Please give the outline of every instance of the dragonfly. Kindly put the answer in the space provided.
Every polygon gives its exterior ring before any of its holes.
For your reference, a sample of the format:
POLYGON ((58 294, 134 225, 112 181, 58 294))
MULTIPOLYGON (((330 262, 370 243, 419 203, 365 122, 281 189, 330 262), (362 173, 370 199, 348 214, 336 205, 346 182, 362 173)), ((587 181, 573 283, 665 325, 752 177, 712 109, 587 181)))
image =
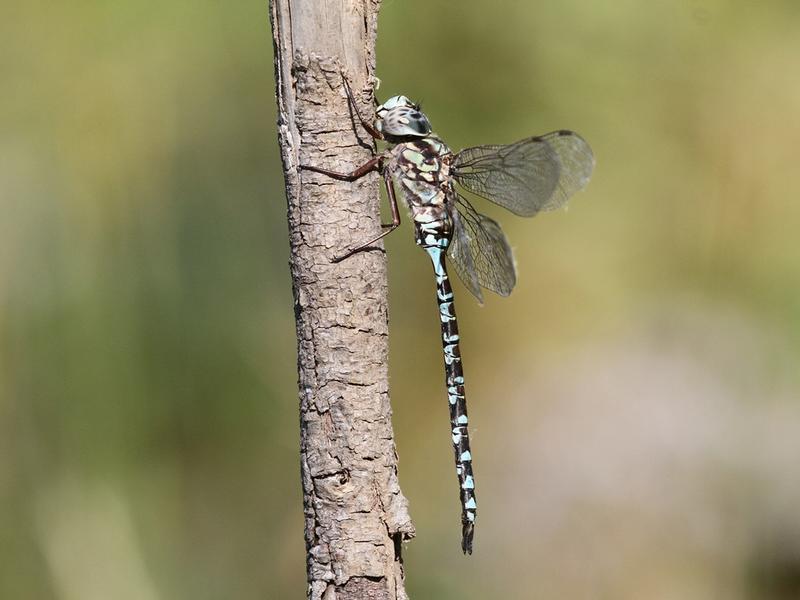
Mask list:
POLYGON ((465 555, 472 553, 477 508, 459 332, 447 262, 452 264, 465 287, 482 303, 482 288, 507 297, 516 284, 516 267, 510 244, 496 221, 478 212, 464 195, 463 189, 525 218, 564 206, 569 198, 588 184, 595 162, 591 148, 583 138, 573 131, 561 130, 524 139, 509 145, 481 145, 453 152, 433 131, 429 120, 419 105, 401 95, 390 98, 375 109, 375 119, 371 123, 361 115, 347 78, 343 76, 343 86, 354 116, 371 138, 388 142, 388 149, 377 153, 366 163, 346 174, 310 165, 300 165, 301 169, 345 181, 354 181, 376 170, 383 176, 393 222, 381 225, 386 231, 332 259, 337 263, 358 252, 374 248, 376 242, 398 228, 401 222, 396 189, 400 189, 414 226, 416 244, 425 250, 432 262, 435 278, 452 440, 459 488, 462 531, 461 547, 465 555))

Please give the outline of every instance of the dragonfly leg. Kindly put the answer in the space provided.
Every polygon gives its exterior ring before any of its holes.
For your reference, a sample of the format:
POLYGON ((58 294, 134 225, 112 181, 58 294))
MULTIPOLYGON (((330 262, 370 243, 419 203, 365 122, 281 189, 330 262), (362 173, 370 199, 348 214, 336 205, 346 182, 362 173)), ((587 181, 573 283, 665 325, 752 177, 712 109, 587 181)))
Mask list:
POLYGON ((376 156, 363 165, 349 173, 342 173, 322 168, 309 165, 299 165, 299 169, 319 173, 338 180, 347 181, 354 181, 375 170, 379 170, 382 168, 383 156, 376 156))
POLYGON ((379 131, 363 117, 357 105, 349 83, 349 82, 343 72, 342 74, 342 78, 346 94, 350 105, 354 111, 363 128, 375 139, 379 140, 383 140, 384 138, 383 134, 379 131))
POLYGON ((334 263, 338 263, 356 253, 369 247, 398 228, 401 223, 399 209, 397 203, 394 185, 388 172, 384 172, 383 175, 392 214, 392 223, 386 224, 381 224, 381 228, 389 228, 378 236, 356 247, 349 250, 344 254, 331 260, 334 263))

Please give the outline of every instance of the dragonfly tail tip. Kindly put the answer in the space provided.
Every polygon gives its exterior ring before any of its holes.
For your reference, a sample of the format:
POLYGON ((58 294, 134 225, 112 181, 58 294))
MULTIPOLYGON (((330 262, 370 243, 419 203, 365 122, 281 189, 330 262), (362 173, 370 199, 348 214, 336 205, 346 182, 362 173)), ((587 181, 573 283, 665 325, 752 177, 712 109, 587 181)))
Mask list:
POLYGON ((472 547, 474 532, 474 524, 470 522, 471 523, 464 523, 462 527, 462 550, 465 555, 472 555, 472 547))

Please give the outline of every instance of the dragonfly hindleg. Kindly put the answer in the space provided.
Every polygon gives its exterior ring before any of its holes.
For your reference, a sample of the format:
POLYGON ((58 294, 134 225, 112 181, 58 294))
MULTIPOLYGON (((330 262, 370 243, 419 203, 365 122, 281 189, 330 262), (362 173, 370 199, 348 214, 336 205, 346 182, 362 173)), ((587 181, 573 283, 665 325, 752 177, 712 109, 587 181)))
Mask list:
POLYGON ((392 222, 388 224, 381 224, 381 228, 389 228, 378 236, 356 247, 349 250, 344 254, 333 259, 332 262, 337 263, 351 256, 356 253, 369 247, 398 228, 401 222, 400 215, 397 203, 394 185, 388 172, 384 172, 383 175, 392 214, 392 222))

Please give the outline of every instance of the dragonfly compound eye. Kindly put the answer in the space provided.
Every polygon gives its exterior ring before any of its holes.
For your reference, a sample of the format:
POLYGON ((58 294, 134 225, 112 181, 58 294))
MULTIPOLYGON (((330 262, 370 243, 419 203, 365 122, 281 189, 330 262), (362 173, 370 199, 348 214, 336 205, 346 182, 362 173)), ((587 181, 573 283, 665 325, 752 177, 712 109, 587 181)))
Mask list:
POLYGON ((417 131, 420 135, 426 135, 430 133, 432 129, 430 124, 427 118, 421 113, 417 112, 413 113, 409 116, 409 126, 417 131))
POLYGON ((431 133, 432 128, 425 114, 420 111, 418 106, 404 96, 394 96, 381 105, 376 110, 377 121, 376 123, 378 130, 388 135, 400 138, 405 137, 423 137, 431 133))
POLYGON ((423 137, 429 134, 432 129, 427 117, 421 112, 403 106, 386 111, 382 118, 382 131, 392 136, 401 137, 423 137))

